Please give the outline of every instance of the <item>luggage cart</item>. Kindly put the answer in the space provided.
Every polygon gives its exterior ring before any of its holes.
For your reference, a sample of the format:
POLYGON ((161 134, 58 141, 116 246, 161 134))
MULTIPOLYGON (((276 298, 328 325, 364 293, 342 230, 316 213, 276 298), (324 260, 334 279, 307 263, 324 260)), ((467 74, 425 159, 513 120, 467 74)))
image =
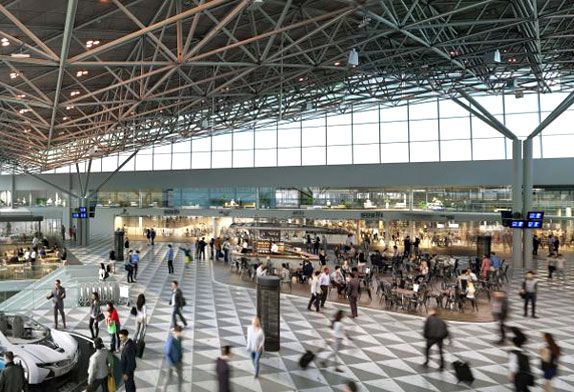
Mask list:
POLYGON ((128 306, 129 306, 130 302, 129 297, 130 286, 121 284, 119 286, 119 293, 118 304, 124 304, 128 306))

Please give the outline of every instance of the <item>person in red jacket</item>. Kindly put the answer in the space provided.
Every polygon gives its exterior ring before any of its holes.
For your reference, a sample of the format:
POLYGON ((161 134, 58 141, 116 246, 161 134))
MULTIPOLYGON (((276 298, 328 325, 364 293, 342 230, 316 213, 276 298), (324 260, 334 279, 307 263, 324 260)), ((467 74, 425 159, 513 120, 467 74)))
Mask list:
POLYGON ((111 336, 111 344, 110 349, 112 352, 119 351, 120 346, 119 333, 121 327, 118 313, 111 301, 107 303, 106 309, 108 314, 106 319, 106 323, 108 327, 108 331, 114 331, 110 332, 111 336), (114 325, 114 327, 111 326, 114 325))

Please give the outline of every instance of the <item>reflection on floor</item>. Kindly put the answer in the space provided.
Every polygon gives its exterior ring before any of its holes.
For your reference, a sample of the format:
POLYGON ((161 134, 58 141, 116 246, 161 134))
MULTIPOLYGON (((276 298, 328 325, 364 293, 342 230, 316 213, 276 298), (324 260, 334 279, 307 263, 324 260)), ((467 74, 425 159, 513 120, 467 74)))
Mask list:
MULTIPOLYGON (((244 349, 246 328, 255 312, 255 292, 247 288, 230 286, 214 282, 210 262, 195 262, 184 269, 182 252, 177 252, 175 279, 179 279, 188 303, 184 313, 192 325, 184 333, 186 391, 216 391, 214 362, 222 345, 229 344, 235 347, 232 362, 234 391, 339 391, 347 380, 357 380, 362 391, 459 391, 470 390, 500 392, 513 390, 507 380, 507 348, 492 344, 497 338, 495 324, 449 323, 455 341, 447 350, 446 360, 450 363, 457 357, 470 361, 476 380, 472 388, 456 383, 452 370, 439 373, 436 360, 427 368, 422 368, 424 344, 421 334, 423 318, 360 308, 358 320, 345 320, 346 327, 355 340, 347 342, 341 354, 343 374, 316 367, 314 363, 306 370, 301 370, 297 362, 304 349, 322 347, 330 336, 329 319, 339 306, 330 303, 324 313, 307 312, 307 299, 295 296, 281 296, 281 353, 265 353, 262 362, 262 374, 259 380, 253 380, 251 363, 244 349)), ((571 331, 574 320, 573 284, 550 285, 541 280, 538 309, 541 318, 535 321, 522 318, 521 304, 516 293, 519 282, 513 282, 511 324, 521 326, 530 338, 527 348, 531 351, 532 366, 540 380, 537 356, 542 331, 552 332, 564 350, 559 378, 555 382, 557 391, 574 391, 574 336, 571 331)), ((146 353, 138 363, 137 381, 138 391, 154 391, 165 382, 165 366, 162 353, 163 344, 168 332, 170 316, 168 283, 173 277, 168 275, 164 258, 167 247, 162 243, 146 253, 143 259, 137 284, 132 286, 132 297, 145 290, 150 314, 146 353)), ((70 329, 87 334, 88 309, 67 307, 70 329)), ((125 305, 120 310, 120 318, 127 328, 133 332, 134 321, 125 305)), ((85 253, 98 256, 110 249, 111 242, 100 241, 96 248, 85 253)), ((48 310, 37 312, 36 316, 50 324, 52 314, 48 310)))

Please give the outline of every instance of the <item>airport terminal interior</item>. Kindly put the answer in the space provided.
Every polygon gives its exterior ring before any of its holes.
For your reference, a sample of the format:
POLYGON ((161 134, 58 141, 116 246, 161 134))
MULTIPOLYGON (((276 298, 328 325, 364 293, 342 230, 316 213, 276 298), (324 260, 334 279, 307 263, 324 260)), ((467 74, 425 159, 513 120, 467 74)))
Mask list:
POLYGON ((0 0, 0 391, 92 392, 139 391, 308 391, 437 392, 574 391, 574 2, 555 0, 0 0))

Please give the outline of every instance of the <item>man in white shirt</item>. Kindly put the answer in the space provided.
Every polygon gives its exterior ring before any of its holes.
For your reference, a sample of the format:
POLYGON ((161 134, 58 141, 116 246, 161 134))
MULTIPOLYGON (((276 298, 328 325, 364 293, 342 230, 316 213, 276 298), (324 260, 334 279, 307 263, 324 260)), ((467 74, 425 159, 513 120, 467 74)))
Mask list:
POLYGON ((257 268, 256 270, 256 274, 257 278, 268 275, 267 274, 267 268, 264 264, 260 264, 257 268))
POLYGON ((321 291, 320 307, 323 308, 327 299, 328 294, 328 290, 330 285, 329 268, 324 268, 323 272, 320 274, 319 279, 319 283, 321 291))
POLYGON ((315 271, 311 280, 310 285, 311 297, 307 309, 310 310, 313 303, 318 313, 320 310, 320 303, 321 291, 319 279, 320 271, 315 271))

